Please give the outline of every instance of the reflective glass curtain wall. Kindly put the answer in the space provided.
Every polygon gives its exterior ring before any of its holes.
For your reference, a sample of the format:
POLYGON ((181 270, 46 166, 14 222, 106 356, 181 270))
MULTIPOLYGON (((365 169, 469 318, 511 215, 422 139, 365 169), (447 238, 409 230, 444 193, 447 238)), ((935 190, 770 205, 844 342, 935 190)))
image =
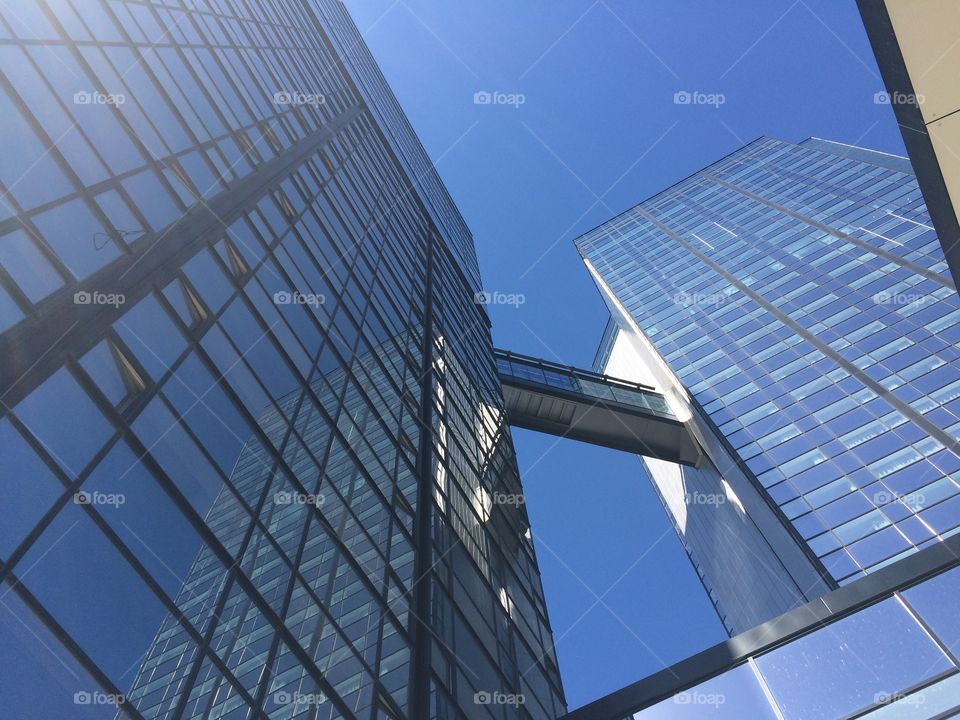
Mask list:
POLYGON ((44 0, 0 5, 1 90, 6 148, 0 159, 0 440, 3 450, 0 550, 0 702, 11 717, 250 718, 554 718, 565 707, 524 506, 492 502, 521 492, 483 310, 472 301, 479 282, 471 237, 436 175, 413 173, 430 165, 340 3, 281 0, 160 3, 44 0))
POLYGON ((818 140, 794 144, 763 137, 591 231, 577 241, 580 250, 752 474, 837 581, 844 584, 958 531, 960 524, 960 350, 960 303, 909 164, 901 158, 818 140))

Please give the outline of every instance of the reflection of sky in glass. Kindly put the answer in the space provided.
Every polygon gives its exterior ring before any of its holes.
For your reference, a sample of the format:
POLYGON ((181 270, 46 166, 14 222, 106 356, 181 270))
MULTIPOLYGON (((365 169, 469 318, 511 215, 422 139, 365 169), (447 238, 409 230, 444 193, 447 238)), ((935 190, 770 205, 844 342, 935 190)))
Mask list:
POLYGON ((939 714, 956 708, 960 703, 960 675, 953 675, 919 691, 905 696, 889 704, 862 716, 862 720, 927 720, 939 714))
POLYGON ((956 656, 960 653, 960 616, 958 616, 957 599, 960 594, 960 567, 942 574, 904 592, 903 595, 909 605, 947 648, 956 656))
POLYGON ((953 668, 951 663, 895 598, 890 598, 756 659, 760 671, 785 717, 806 720, 831 720, 870 705, 887 696, 895 694, 953 668))
POLYGON ((954 481, 960 465, 955 443, 960 429, 960 387, 954 347, 960 338, 960 305, 914 177, 903 161, 862 150, 857 157, 818 141, 793 144, 763 137, 580 237, 576 243, 666 362, 840 585, 909 553, 957 526, 960 486, 954 481), (946 479, 937 496, 921 493, 922 487, 946 479))
POLYGON ((775 720, 776 716, 766 699, 758 682, 749 665, 744 664, 634 715, 635 720, 683 720, 707 717, 718 720, 739 720, 747 718, 758 720, 775 720))

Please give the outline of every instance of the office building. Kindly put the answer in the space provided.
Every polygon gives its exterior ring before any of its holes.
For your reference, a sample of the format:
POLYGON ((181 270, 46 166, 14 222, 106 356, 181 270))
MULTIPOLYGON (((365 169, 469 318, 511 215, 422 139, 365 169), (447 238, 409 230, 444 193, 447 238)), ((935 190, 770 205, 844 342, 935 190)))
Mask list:
POLYGON ((1 6, 5 151, 0 159, 0 357, 3 517, 0 552, 4 612, 0 685, 5 716, 28 718, 291 718, 556 718, 566 710, 534 553, 520 488, 484 307, 473 301, 481 286, 471 236, 339 1, 227 0, 184 4, 62 0, 1 6))
POLYGON ((950 0, 858 0, 858 5, 885 87, 874 95, 874 102, 890 105, 898 123, 933 225, 936 230, 955 282, 960 283, 960 223, 957 216, 960 203, 960 89, 956 81, 956 69, 960 56, 957 38, 960 33, 960 5, 950 0))
POLYGON ((613 316, 598 355, 597 370, 655 385, 696 428, 709 460, 694 469, 647 458, 644 465, 730 633, 740 632, 941 541, 960 530, 960 363, 960 301, 909 163, 901 158, 815 139, 797 145, 763 137, 585 234, 576 243, 613 316))

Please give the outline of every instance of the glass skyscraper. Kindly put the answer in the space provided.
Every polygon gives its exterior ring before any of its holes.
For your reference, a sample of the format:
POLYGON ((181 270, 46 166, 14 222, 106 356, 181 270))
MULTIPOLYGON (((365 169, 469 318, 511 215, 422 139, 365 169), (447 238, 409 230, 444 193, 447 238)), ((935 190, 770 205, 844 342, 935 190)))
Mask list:
POLYGON ((652 460, 643 462, 729 630, 740 631, 941 541, 960 530, 960 349, 960 302, 909 164, 901 158, 816 139, 794 144, 762 137, 580 237, 576 242, 614 317, 597 358, 597 369, 657 385, 698 424, 711 461, 694 470, 652 460), (770 528, 786 527, 790 537, 770 528))
POLYGON ((522 493, 494 362, 472 239, 344 8, 335 0, 225 0, 162 4, 97 0, 53 0, 0 5, 4 150, 0 157, 0 440, 2 447, 0 702, 5 718, 556 718, 566 710, 524 505, 497 501, 522 493))

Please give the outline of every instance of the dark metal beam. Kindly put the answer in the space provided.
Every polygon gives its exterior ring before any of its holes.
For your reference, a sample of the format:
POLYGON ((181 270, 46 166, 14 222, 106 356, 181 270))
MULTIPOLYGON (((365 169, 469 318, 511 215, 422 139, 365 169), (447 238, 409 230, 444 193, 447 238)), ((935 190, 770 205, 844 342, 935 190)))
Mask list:
POLYGON ((955 535, 798 608, 744 632, 565 715, 559 720, 620 720, 720 674, 758 655, 863 609, 944 571, 960 565, 960 535, 955 535))

